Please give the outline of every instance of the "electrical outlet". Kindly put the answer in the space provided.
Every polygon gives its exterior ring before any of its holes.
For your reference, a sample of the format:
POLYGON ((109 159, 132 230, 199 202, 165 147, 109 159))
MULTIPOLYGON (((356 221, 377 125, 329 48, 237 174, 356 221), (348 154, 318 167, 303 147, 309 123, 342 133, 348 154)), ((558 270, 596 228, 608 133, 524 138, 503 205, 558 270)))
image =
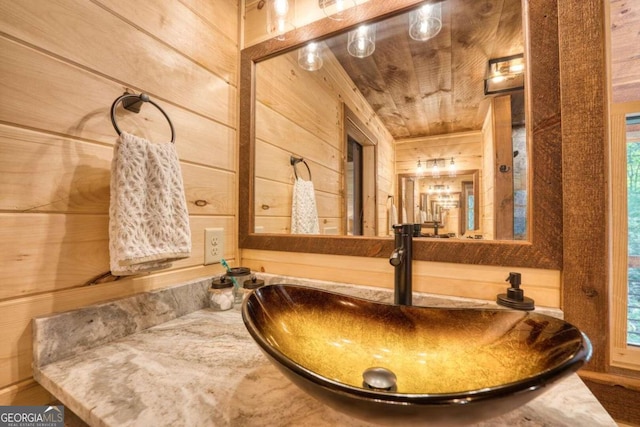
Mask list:
POLYGON ((205 228, 205 245, 204 249, 205 253, 204 260, 204 265, 207 265, 217 263, 223 258, 224 246, 224 228, 205 228))

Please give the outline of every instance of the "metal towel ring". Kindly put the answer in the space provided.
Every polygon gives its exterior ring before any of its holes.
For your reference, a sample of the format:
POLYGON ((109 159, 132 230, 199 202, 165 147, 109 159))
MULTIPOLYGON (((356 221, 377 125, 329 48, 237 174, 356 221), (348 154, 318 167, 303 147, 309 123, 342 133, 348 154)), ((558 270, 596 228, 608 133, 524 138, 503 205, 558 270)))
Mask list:
POLYGON ((297 168, 296 170, 296 165, 301 162, 305 165, 308 171, 310 182, 312 179, 312 177, 309 165, 307 163, 304 159, 305 158, 299 158, 292 156, 290 158, 290 162, 293 167, 295 177, 298 179, 297 168))
POLYGON ((121 131, 116 122, 115 114, 117 106, 121 101, 124 108, 135 113, 139 113, 142 103, 147 102, 156 107, 164 116, 168 121, 171 131, 171 143, 175 143, 175 132, 174 127, 167 113, 156 103, 149 98, 148 94, 142 92, 140 95, 125 93, 116 99, 111 106, 111 121, 118 135, 120 135, 121 131))

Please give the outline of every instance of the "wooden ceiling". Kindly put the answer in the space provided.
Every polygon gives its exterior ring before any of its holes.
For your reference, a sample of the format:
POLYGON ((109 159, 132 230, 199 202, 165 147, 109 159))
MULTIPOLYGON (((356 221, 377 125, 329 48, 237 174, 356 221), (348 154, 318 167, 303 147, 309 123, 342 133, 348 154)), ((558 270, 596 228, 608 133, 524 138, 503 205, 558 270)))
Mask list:
POLYGON ((484 94, 484 79, 489 59, 524 53, 521 0, 444 0, 442 4, 442 29, 435 38, 422 42, 411 39, 408 34, 409 14, 399 15, 377 23, 376 48, 371 56, 364 58, 356 58, 349 55, 346 49, 348 35, 342 34, 326 41, 328 46, 396 140, 481 129, 490 100, 484 94))

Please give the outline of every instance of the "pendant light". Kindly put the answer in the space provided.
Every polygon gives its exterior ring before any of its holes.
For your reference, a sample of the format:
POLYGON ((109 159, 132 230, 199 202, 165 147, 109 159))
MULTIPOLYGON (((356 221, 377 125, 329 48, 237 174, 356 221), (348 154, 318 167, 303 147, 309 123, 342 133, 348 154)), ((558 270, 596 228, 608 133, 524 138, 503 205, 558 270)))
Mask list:
POLYGON ((327 17, 333 20, 340 21, 344 19, 346 10, 356 5, 355 0, 318 0, 319 6, 327 17))
POLYGON ((289 31, 295 28, 293 24, 294 14, 294 0, 268 0, 267 5, 267 32, 279 40, 284 40, 284 34, 289 31))
POLYGON ((315 71, 320 69, 323 65, 323 61, 320 55, 320 47, 318 43, 312 42, 306 45, 298 50, 298 65, 303 69, 309 71, 315 71))
POLYGON ((430 4, 425 4, 410 14, 410 26, 409 33, 411 38, 418 41, 426 41, 436 36, 440 31, 442 27, 442 18, 441 3, 428 3, 430 4))
POLYGON ((376 31, 375 24, 369 25, 361 25, 355 30, 348 33, 348 42, 347 49, 350 55, 359 58, 363 58, 372 54, 375 49, 375 43, 376 31))

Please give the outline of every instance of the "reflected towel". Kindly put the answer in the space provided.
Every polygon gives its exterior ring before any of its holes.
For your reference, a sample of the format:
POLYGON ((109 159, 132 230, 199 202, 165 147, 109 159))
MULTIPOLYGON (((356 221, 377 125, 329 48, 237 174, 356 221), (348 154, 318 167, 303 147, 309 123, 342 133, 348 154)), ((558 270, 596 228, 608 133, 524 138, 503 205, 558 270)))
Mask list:
POLYGON ((389 213, 389 217, 388 215, 389 221, 388 227, 391 235, 392 233, 393 235, 393 225, 397 224, 398 222, 398 218, 397 209, 394 203, 390 203, 389 213))
POLYGON ((178 156, 173 143, 161 143, 155 144, 145 139, 123 132, 115 145, 111 171, 111 182, 109 234, 110 266, 112 274, 117 276, 135 274, 167 268, 171 266, 171 261, 189 257, 191 250, 191 239, 188 214, 178 156))
POLYGON ((304 180, 297 178, 294 183, 293 190, 291 225, 291 234, 319 234, 319 226, 313 182, 304 180))

